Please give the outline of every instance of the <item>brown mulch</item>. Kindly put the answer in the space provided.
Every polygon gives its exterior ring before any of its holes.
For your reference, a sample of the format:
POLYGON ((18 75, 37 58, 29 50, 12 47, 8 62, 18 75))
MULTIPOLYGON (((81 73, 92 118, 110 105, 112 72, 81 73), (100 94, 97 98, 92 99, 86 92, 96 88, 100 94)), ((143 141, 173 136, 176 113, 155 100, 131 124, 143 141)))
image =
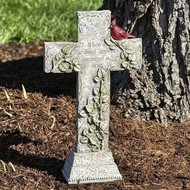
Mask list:
POLYGON ((151 121, 147 122, 138 120, 134 118, 125 118, 123 111, 112 105, 111 107, 110 128, 110 140, 109 144, 115 160, 123 177, 123 181, 118 181, 106 183, 71 185, 67 185, 61 175, 61 170, 70 151, 75 146, 76 134, 75 121, 76 97, 75 93, 76 89, 76 74, 45 74, 43 71, 43 43, 17 44, 13 42, 9 44, 0 46, 0 159, 5 163, 6 171, 0 161, 0 189, 5 190, 36 190, 79 189, 99 190, 118 189, 132 189, 136 190, 140 189, 157 190, 190 189, 190 121, 181 124, 173 123, 167 126, 162 125, 151 121), (22 84, 25 86, 28 97, 26 100, 23 96, 22 89, 22 84), (7 100, 4 90, 9 94, 11 100, 7 100), (10 161, 15 168, 11 167, 10 161))

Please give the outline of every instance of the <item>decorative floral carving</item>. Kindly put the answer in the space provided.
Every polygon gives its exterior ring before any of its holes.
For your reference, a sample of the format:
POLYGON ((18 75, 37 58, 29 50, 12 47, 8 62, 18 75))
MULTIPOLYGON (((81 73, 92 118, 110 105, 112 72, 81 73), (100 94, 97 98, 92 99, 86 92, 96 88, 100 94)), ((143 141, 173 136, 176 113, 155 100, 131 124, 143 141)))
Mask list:
POLYGON ((93 79, 96 84, 94 88, 93 89, 93 100, 90 101, 88 100, 87 104, 83 109, 80 114, 81 117, 86 118, 88 123, 91 127, 86 127, 82 132, 82 138, 80 139, 80 143, 87 144, 90 149, 94 152, 96 152, 102 150, 103 146, 104 135, 107 135, 107 130, 108 126, 106 121, 104 121, 102 116, 104 111, 105 112, 108 108, 109 109, 108 103, 109 97, 110 96, 105 93, 107 93, 106 76, 106 71, 102 69, 98 69, 97 74, 97 76, 93 79))
POLYGON ((135 64, 135 58, 136 60, 134 49, 130 48, 133 46, 128 45, 123 41, 124 42, 117 41, 110 37, 104 40, 107 45, 109 46, 110 50, 115 50, 113 49, 119 48, 121 50, 120 57, 121 58, 123 62, 121 64, 122 67, 126 69, 128 69, 133 68, 133 67, 135 64))
POLYGON ((55 55, 54 59, 52 60, 53 64, 53 67, 52 72, 54 72, 57 68, 62 72, 67 72, 65 73, 75 71, 77 72, 80 71, 80 67, 76 59, 73 59, 71 55, 72 51, 74 47, 72 47, 69 45, 65 46, 64 46, 59 53, 55 55))

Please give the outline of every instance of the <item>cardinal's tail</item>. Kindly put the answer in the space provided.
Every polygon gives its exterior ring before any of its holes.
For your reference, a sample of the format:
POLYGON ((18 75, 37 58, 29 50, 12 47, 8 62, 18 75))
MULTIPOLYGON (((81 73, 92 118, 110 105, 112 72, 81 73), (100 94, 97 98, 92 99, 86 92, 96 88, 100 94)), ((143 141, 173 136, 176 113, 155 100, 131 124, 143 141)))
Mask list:
POLYGON ((127 38, 129 39, 133 39, 137 37, 136 36, 131 34, 128 34, 127 38))

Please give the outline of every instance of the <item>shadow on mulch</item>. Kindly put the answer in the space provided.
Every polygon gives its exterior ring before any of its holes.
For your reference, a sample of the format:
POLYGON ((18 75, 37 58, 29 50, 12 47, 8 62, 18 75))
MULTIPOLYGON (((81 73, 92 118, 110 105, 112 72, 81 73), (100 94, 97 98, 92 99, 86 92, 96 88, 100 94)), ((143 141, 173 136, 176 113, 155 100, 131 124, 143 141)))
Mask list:
MULTIPOLYGON (((5 88, 14 89, 20 89, 21 91, 21 85, 23 84, 28 92, 34 93, 35 92, 39 92, 43 94, 45 96, 52 97, 56 97, 63 94, 63 95, 73 97, 71 98, 76 98, 76 86, 77 74, 76 72, 72 73, 66 73, 62 74, 58 73, 44 73, 43 68, 43 56, 38 56, 40 57, 26 58, 18 60, 10 61, 3 63, 0 62, 0 86, 4 86, 5 88)), ((113 92, 116 92, 118 81, 116 83, 114 80, 114 85, 111 86, 111 98, 113 92)), ((121 73, 126 71, 114 71, 116 72, 111 72, 111 77, 118 72, 122 75, 123 74, 121 73)), ((116 104, 113 100, 112 105, 116 104)))
POLYGON ((26 88, 27 92, 40 92, 45 96, 52 97, 56 97, 62 94, 66 96, 70 96, 74 98, 76 97, 76 81, 77 73, 54 74, 54 73, 48 74, 50 73, 44 73, 43 68, 43 57, 41 56, 39 57, 30 58, 26 58, 19 60, 9 61, 4 63, 0 63, 0 86, 4 86, 5 88, 16 89, 21 89, 21 84, 24 84, 25 88, 26 88))
POLYGON ((29 138, 26 136, 21 135, 17 132, 12 132, 14 133, 10 133, 7 135, 1 135, 0 138, 0 145, 1 149, 0 156, 0 160, 2 160, 7 163, 10 162, 15 165, 22 165, 22 166, 36 169, 40 171, 44 171, 48 173, 48 175, 50 175, 54 176, 56 180, 58 180, 63 183, 63 182, 66 183, 60 172, 63 167, 65 160, 60 160, 56 158, 50 157, 40 157, 40 156, 25 154, 27 155, 22 154, 16 150, 10 147, 13 145, 16 146, 22 143, 24 145, 28 143, 31 143, 37 146, 37 145, 42 144, 41 140, 36 140, 34 141, 29 138))

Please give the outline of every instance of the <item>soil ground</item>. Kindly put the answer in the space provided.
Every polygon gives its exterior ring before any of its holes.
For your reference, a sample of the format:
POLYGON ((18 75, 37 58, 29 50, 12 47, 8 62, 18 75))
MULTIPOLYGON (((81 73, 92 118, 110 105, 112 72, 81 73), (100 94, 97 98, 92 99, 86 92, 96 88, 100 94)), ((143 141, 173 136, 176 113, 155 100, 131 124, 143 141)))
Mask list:
POLYGON ((147 122, 131 118, 125 118, 124 114, 124 110, 120 110, 116 105, 111 105, 110 130, 110 140, 109 145, 115 160, 123 177, 123 181, 117 181, 108 183, 71 185, 67 185, 61 175, 61 170, 70 151, 75 146, 76 132, 75 124, 76 90, 76 74, 45 74, 43 71, 43 42, 26 44, 19 44, 12 42, 12 43, 0 46, 0 161, 0 190, 36 190, 87 189, 91 190, 95 189, 100 190, 132 189, 136 190, 140 189, 157 190, 190 189, 190 121, 185 122, 180 124, 176 123, 172 123, 167 126, 162 125, 152 121, 147 122), (22 87, 22 83, 27 91, 28 98, 23 98, 22 87), (10 100, 7 99, 4 90, 8 93, 10 100))

